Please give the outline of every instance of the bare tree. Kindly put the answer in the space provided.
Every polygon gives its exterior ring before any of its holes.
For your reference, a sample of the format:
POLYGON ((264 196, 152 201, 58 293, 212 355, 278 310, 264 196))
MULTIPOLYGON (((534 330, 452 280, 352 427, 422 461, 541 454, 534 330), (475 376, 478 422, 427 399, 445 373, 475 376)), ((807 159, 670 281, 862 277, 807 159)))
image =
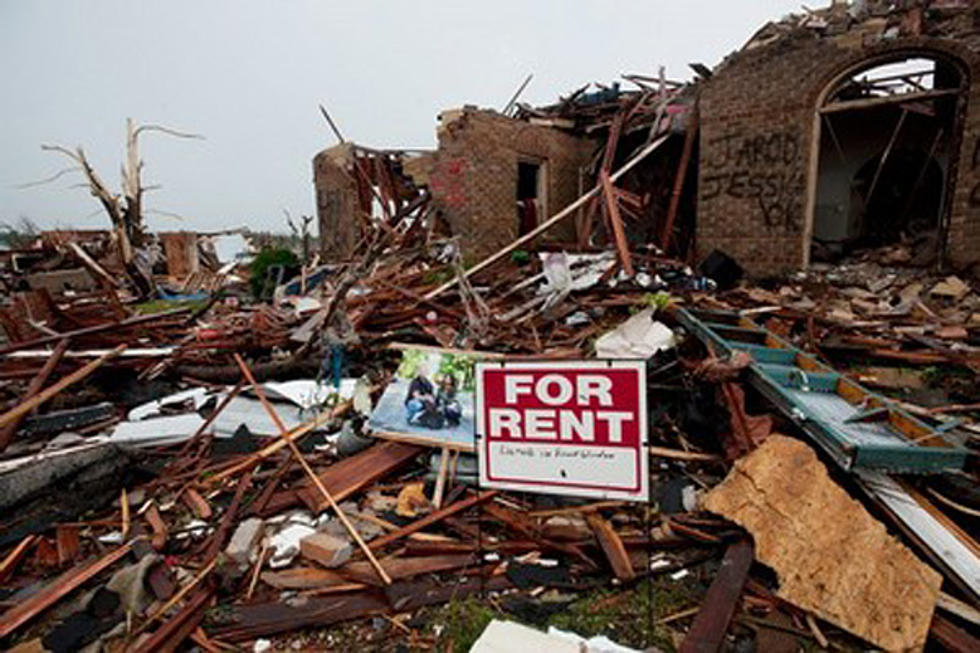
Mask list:
POLYGON ((40 229, 36 223, 28 217, 21 215, 15 223, 0 222, 0 244, 6 247, 14 249, 21 249, 29 247, 37 238, 40 233, 40 229))
POLYGON ((142 248, 148 240, 144 222, 143 193, 154 188, 142 186, 141 174, 143 163, 139 154, 139 136, 146 132, 155 131, 182 138, 204 138, 199 135, 180 132, 158 125, 137 125, 131 118, 127 118, 126 157, 122 167, 121 193, 115 193, 111 191, 89 162, 81 145, 73 149, 58 145, 42 145, 43 150, 61 153, 71 159, 76 164, 39 183, 48 183, 71 171, 81 171, 92 195, 98 200, 109 217, 120 253, 128 275, 141 295, 151 294, 155 288, 150 271, 136 261, 134 248, 142 248))
POLYGON ((302 260, 304 265, 309 263, 311 254, 310 250, 311 248, 310 226, 314 220, 313 216, 301 215, 301 226, 299 227, 295 224, 288 210, 283 209, 289 227, 295 237, 300 240, 302 248, 302 260))

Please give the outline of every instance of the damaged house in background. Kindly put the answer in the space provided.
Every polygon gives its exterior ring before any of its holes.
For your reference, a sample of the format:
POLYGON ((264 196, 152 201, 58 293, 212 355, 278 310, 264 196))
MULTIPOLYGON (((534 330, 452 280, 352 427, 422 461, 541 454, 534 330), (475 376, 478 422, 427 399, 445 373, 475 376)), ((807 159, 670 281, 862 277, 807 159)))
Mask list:
POLYGON ((765 25, 714 70, 695 63, 696 81, 672 81, 663 70, 606 86, 586 85, 547 107, 519 102, 525 82, 500 112, 467 106, 441 113, 435 150, 377 149, 346 141, 321 107, 340 143, 313 158, 320 242, 307 231, 314 217, 285 214, 292 236, 240 230, 150 233, 142 223, 136 181, 118 195, 89 180, 113 230, 29 231, 0 251, 0 649, 26 651, 553 651, 980 651, 980 269, 968 269, 978 248, 974 76, 980 13, 966 2, 840 3, 765 25), (126 248, 148 260, 142 282, 126 263, 126 248), (516 418, 485 428, 494 407, 516 418))
MULTIPOLYGON (((929 265, 939 261, 961 268, 974 263, 980 250, 980 164, 978 158, 980 99, 970 82, 980 74, 975 11, 965 2, 934 2, 886 12, 885 3, 840 4, 764 26, 713 70, 695 64, 700 78, 690 86, 632 74, 625 77, 640 90, 621 90, 617 84, 590 93, 584 87, 552 106, 537 108, 513 102, 502 112, 465 107, 440 114, 436 151, 383 151, 370 155, 390 162, 384 178, 370 161, 357 163, 360 147, 346 143, 319 153, 314 160, 316 199, 324 257, 335 260, 349 257, 376 202, 385 203, 410 185, 428 196, 427 221, 459 237, 467 257, 489 254, 556 214, 599 183, 602 171, 614 170, 653 134, 669 134, 665 144, 618 182, 615 191, 627 238, 634 245, 652 244, 695 262, 720 249, 754 275, 774 274, 807 267, 811 262, 836 260, 858 248, 903 244, 890 262, 929 265)), ((616 239, 606 209, 590 201, 536 242, 536 246, 606 244, 616 239)))

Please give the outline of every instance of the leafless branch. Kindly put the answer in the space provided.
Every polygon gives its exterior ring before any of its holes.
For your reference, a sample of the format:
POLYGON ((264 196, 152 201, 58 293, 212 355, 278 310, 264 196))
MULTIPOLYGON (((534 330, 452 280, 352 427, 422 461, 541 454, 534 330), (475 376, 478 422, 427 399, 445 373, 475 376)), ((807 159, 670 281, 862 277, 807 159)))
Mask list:
POLYGON ((49 177, 39 180, 28 182, 13 186, 17 189, 25 189, 50 183, 55 181, 65 175, 71 172, 76 172, 82 169, 78 166, 71 167, 62 169, 49 177))
POLYGON ((171 218, 181 221, 185 221, 186 219, 184 216, 174 213, 157 209, 149 209, 144 212, 171 218))
POLYGON ((204 135, 182 132, 158 125, 152 124, 148 125, 142 125, 134 131, 134 136, 138 136, 142 131, 158 131, 173 136, 183 138, 206 140, 204 135))

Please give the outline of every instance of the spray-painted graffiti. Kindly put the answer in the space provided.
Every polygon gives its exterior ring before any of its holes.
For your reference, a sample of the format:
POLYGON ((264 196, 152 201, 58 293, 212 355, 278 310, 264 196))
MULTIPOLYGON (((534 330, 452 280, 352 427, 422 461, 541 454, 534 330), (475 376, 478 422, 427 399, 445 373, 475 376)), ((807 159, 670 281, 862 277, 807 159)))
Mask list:
POLYGON ((459 208, 467 205, 467 198, 465 188, 465 181, 466 159, 458 158, 439 162, 430 175, 430 188, 434 196, 440 200, 446 206, 452 208, 459 208))
POLYGON ((722 195, 738 200, 747 200, 755 202, 767 227, 789 231, 799 231, 802 226, 802 201, 804 189, 804 179, 798 133, 791 131, 747 136, 735 133, 711 140, 706 144, 704 161, 705 171, 701 181, 700 202, 708 202, 722 195))

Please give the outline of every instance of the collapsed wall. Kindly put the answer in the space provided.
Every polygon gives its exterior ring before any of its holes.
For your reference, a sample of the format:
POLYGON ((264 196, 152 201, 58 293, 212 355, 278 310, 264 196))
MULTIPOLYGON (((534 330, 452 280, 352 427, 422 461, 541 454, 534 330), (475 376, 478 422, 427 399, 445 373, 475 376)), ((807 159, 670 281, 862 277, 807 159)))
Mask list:
MULTIPOLYGON (((945 258, 959 266, 975 261, 980 247, 980 173, 980 96, 980 90, 969 83, 980 71, 977 11, 964 2, 944 2, 897 11, 872 3, 861 12, 840 2, 823 11, 764 25, 744 48, 722 63, 700 89, 701 122, 697 226, 698 249, 702 256, 716 248, 727 252, 754 274, 780 273, 808 265, 816 220, 818 232, 847 231, 857 211, 845 180, 839 201, 833 197, 834 187, 821 184, 821 149, 832 163, 847 156, 826 116, 887 106, 889 98, 874 97, 856 85, 835 99, 830 94, 855 73, 870 67, 921 57, 938 62, 932 86, 907 94, 908 106, 896 101, 891 114, 869 117, 865 130, 881 130, 882 136, 874 146, 879 160, 901 147, 914 121, 943 109, 941 102, 948 102, 951 119, 944 135, 946 185, 939 217, 945 258), (942 71, 953 70, 962 78, 960 91, 941 94, 942 71), (820 229, 838 211, 840 224, 820 229), (899 111, 913 116, 896 128, 899 111)), ((856 179, 853 194, 862 192, 856 179)), ((882 189, 880 172, 875 184, 882 189)), ((867 168, 874 173, 876 160, 867 168)))
MULTIPOLYGON (((428 184, 438 210, 442 211, 454 235, 458 235, 466 256, 483 257, 492 254, 576 199, 590 184, 584 171, 596 147, 591 140, 571 135, 560 130, 501 115, 493 111, 467 107, 441 113, 438 131, 439 148, 433 157, 428 184), (522 223, 518 208, 518 198, 522 192, 533 200, 535 220, 528 215, 522 223)), ((547 237, 569 242, 574 239, 574 223, 570 221, 555 227, 547 237)))

